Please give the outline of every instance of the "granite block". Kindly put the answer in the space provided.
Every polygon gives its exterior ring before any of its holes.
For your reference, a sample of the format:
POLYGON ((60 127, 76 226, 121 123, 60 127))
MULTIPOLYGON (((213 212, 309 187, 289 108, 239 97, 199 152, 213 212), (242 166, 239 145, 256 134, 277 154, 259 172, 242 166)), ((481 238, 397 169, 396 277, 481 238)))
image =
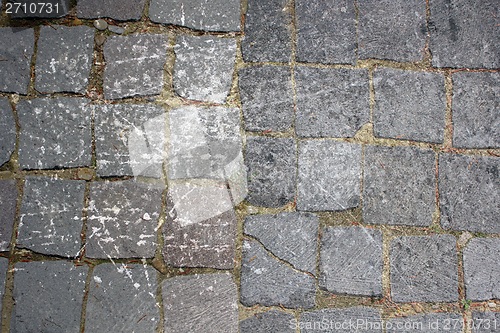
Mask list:
POLYGON ((295 324, 295 317, 290 313, 286 313, 274 310, 269 311, 260 313, 256 316, 251 317, 240 322, 240 333, 266 333, 270 332, 277 333, 295 333, 295 329, 293 328, 295 324))
POLYGON ((459 313, 427 313, 404 317, 392 318, 385 322, 386 333, 399 333, 403 332, 408 333, 433 333, 438 332, 463 333, 463 316, 459 313))
POLYGON ((6 61, 0 61, 0 91, 10 93, 15 93, 25 95, 27 94, 28 86, 30 79, 30 73, 31 59, 34 51, 35 39, 34 30, 30 28, 18 28, 2 27, 0 30, 0 59, 6 59, 6 61))
POLYGON ((137 21, 141 19, 145 3, 145 0, 79 0, 77 3, 77 17, 85 19, 93 19, 107 17, 120 21, 131 21, 129 20, 137 21))
POLYGON ((15 149, 16 143, 16 121, 13 114, 11 106, 7 98, 0 98, 0 167, 11 159, 10 158, 15 149))
MULTIPOLYGON (((16 210, 18 191, 17 182, 14 180, 6 179, 2 179, 0 182, 0 251, 7 251, 9 248, 11 240, 13 228, 15 222, 16 210)), ((0 290, 2 290, 1 286, 0 290)))
POLYGON ((300 321, 298 325, 301 332, 315 333, 324 332, 357 333, 383 333, 381 316, 378 310, 374 308, 362 307, 350 307, 342 309, 327 309, 305 312, 300 315, 300 321))

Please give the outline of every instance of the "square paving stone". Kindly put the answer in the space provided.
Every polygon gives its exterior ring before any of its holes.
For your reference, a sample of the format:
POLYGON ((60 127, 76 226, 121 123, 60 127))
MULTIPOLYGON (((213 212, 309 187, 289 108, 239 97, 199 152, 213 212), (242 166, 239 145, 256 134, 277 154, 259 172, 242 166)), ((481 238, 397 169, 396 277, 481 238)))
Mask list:
POLYGON ((91 182, 90 187, 90 198, 88 211, 86 256, 90 258, 150 258, 154 256, 157 245, 157 223, 161 208, 162 187, 152 184, 129 180, 130 181, 100 182, 91 182))
POLYGON ((276 333, 294 333, 296 332, 294 328, 296 326, 295 319, 294 315, 290 313, 286 313, 279 311, 273 310, 260 313, 256 316, 251 317, 240 322, 240 333, 267 333, 271 332, 276 333))
POLYGON ((81 246, 81 235, 83 224, 83 217, 85 186, 85 180, 71 180, 32 176, 27 176, 24 187, 22 204, 20 209, 17 247, 30 249, 35 252, 50 255, 55 255, 63 257, 77 257, 81 246))
POLYGON ((390 260, 391 270, 390 277, 391 297, 394 302, 458 302, 458 279, 456 238, 451 235, 434 235, 432 236, 408 236, 395 238, 390 243, 390 260))
POLYGON ((167 279, 162 282, 162 291, 164 314, 164 328, 166 332, 198 332, 217 333, 221 332, 234 333, 238 333, 238 319, 237 288, 234 282, 232 275, 223 274, 208 274, 184 276, 167 279))
POLYGON ((495 69, 500 67, 500 35, 497 30, 500 23, 500 8, 496 0, 473 1, 469 0, 434 0, 429 3, 430 11, 429 27, 430 35, 429 47, 432 54, 432 65, 437 67, 474 68, 484 68, 495 69))
POLYGON ((6 59, 6 61, 0 61, 0 91, 10 93, 15 93, 25 95, 27 94, 28 85, 30 81, 30 73, 31 59, 34 51, 35 37, 33 29, 23 28, 13 28, 5 27, 0 29, 0 59, 6 59))
POLYGON ((86 107, 90 100, 83 98, 60 97, 53 99, 36 99, 31 101, 21 100, 17 106, 18 119, 21 128, 19 138, 19 163, 22 169, 45 169, 83 167, 91 165, 92 136, 91 131, 91 118, 90 109, 86 107))
POLYGON ((329 227, 322 230, 320 258, 320 276, 319 283, 320 287, 327 290, 331 293, 364 296, 382 296, 382 271, 383 267, 382 248, 382 231, 373 229, 352 227, 336 228, 329 227))
POLYGON ((15 305, 12 313, 11 332, 76 332, 80 331, 80 323, 86 282, 88 271, 88 266, 75 266, 72 262, 60 261, 47 261, 43 262, 20 262, 15 265, 13 298, 15 305))
POLYGON ((176 57, 173 74, 173 86, 176 93, 181 97, 186 99, 224 104, 230 91, 234 69, 236 54, 236 40, 232 39, 223 39, 211 36, 189 36, 181 35, 177 37, 176 45, 174 49, 176 57))
POLYGON ((473 333, 493 333, 498 332, 500 325, 500 312, 472 312, 472 321, 470 325, 473 333))
POLYGON ((247 169, 249 193, 247 199, 252 205, 270 207, 279 207, 294 201, 296 196, 295 194, 297 153, 297 147, 294 139, 278 138, 252 137, 248 137, 247 141, 245 162, 247 169))
POLYGON ((94 29, 86 26, 68 27, 67 26, 54 26, 57 30, 50 26, 42 26, 40 32, 35 70, 36 75, 35 82, 35 89, 40 92, 46 93, 65 92, 70 92, 84 94, 87 88, 92 64, 92 56, 94 41, 94 29))
POLYGON ((249 0, 247 11, 245 16, 244 35, 241 44, 241 49, 243 60, 249 62, 290 62, 292 50, 291 29, 292 18, 291 11, 287 6, 289 5, 287 0, 249 0))
POLYGON ((499 176, 500 160, 494 157, 470 156, 451 154, 439 154, 439 190, 440 198, 439 202, 441 215, 441 225, 443 229, 460 230, 466 230, 472 232, 500 233, 500 180, 499 176))
POLYGON ((454 73, 453 78, 454 87, 452 107, 453 127, 453 146, 457 148, 500 148, 500 73, 465 73, 454 73))
POLYGON ((429 226, 432 222, 432 217, 435 210, 435 192, 436 188, 435 163, 435 153, 431 150, 425 150, 415 147, 406 147, 398 146, 394 147, 374 146, 365 146, 364 158, 363 183, 363 219, 364 223, 414 226, 429 226))
POLYGON ((461 313, 429 313, 427 314, 423 314, 404 317, 391 318, 385 322, 386 333, 399 333, 403 332, 408 333, 433 333, 438 332, 463 333, 463 317, 461 313))
POLYGON ((377 137, 428 142, 433 143, 442 143, 444 138, 445 116, 446 104, 444 76, 442 74, 425 72, 405 71, 397 69, 379 68, 374 73, 375 102, 373 111, 374 135, 377 137))
POLYGON ((159 34, 135 34, 127 36, 112 36, 108 37, 103 49, 106 65, 103 76, 103 86, 104 98, 108 100, 137 96, 148 96, 160 94, 163 86, 163 68, 166 62, 168 42, 168 36, 159 34))
POLYGON ((4 98, 0 98, 0 167, 11 159, 10 158, 15 149, 16 143, 16 123, 12 109, 8 99, 4 98))
POLYGON ((254 66, 241 69, 238 71, 239 83, 239 90, 245 122, 245 129, 248 131, 267 131, 271 129, 274 131, 283 131, 287 129, 292 125, 294 107, 291 74, 290 68, 282 66, 254 66))
MULTIPOLYGON (((8 251, 11 240, 14 222, 15 222, 17 200, 18 192, 17 181, 13 180, 3 179, 0 182, 0 251, 8 251)), ((1 286, 0 290, 2 290, 1 286)))
POLYGON ((77 17, 87 19, 92 19, 106 17, 116 20, 123 21, 133 20, 137 21, 141 19, 144 7, 145 0, 79 0, 77 3, 77 17))
POLYGON ((344 0, 332 2, 328 2, 320 0, 299 0, 295 2, 297 19, 297 61, 301 62, 331 64, 356 64, 356 25, 355 1, 351 0, 344 0))
MULTIPOLYGON (((0 299, 2 299, 3 300, 5 288, 6 276, 7 271, 9 262, 9 258, 0 258, 0 299)), ((2 309, 2 302, 1 301, 0 306, 0 312, 2 309)), ((0 324, 1 322, 1 317, 0 319, 0 324)))
POLYGON ((303 141, 299 143, 298 170, 297 195, 297 210, 306 211, 338 211, 358 207, 360 203, 361 185, 361 153, 362 149, 360 145, 340 142, 332 140, 323 139, 317 140, 303 141))
POLYGON ((359 70, 301 67, 295 67, 296 92, 297 96, 296 107, 296 132, 299 137, 353 137, 362 125, 370 121, 370 99, 368 70, 364 69, 359 70))
POLYGON ((327 309, 305 312, 300 315, 300 323, 299 321, 300 332, 318 333, 323 332, 358 333, 383 333, 381 316, 377 309, 365 307, 351 307, 342 309, 327 309))
POLYGON ((158 289, 156 272, 154 268, 148 266, 124 264, 105 263, 95 266, 90 282, 89 295, 86 310, 85 333, 97 332, 154 332, 160 320, 160 313, 156 299, 156 294, 158 289))

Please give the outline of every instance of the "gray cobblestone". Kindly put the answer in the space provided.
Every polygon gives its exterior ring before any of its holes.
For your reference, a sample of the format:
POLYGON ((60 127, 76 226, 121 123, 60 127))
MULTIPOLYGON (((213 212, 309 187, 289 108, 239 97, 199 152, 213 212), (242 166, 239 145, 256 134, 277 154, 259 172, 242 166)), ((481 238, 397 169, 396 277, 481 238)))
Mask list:
MULTIPOLYGON (((15 220, 18 191, 17 182, 14 180, 2 179, 0 182, 0 251, 8 251, 12 235, 13 228, 15 220)), ((4 290, 1 288, 0 286, 0 290, 4 290)))
POLYGON ((394 318, 387 320, 385 324, 387 333, 391 333, 402 332, 403 329, 405 333, 434 333, 438 331, 444 331, 452 333, 463 333, 463 316, 459 313, 429 313, 427 314, 422 314, 404 317, 394 318))
POLYGON ((275 310, 271 310, 266 312, 260 313, 256 316, 246 319, 240 322, 240 333, 266 333, 270 332, 277 333, 295 333, 295 330, 293 329, 295 322, 295 318, 293 314, 281 312, 275 310), (291 326, 290 323, 294 323, 291 326))
POLYGON ((16 125, 14 115, 13 115, 11 106, 6 98, 0 98, 0 167, 11 159, 10 158, 15 149, 16 141, 16 125))
POLYGON ((87 19, 92 19, 106 17, 116 20, 122 21, 129 20, 134 20, 136 21, 141 19, 144 7, 145 1, 146 0, 79 0, 77 4, 77 17, 87 19))
POLYGON ((0 62, 0 91, 5 92, 16 93, 26 95, 28 90, 28 85, 30 81, 30 62, 34 51, 35 37, 33 29, 19 28, 12 28, 4 27, 0 29, 0 59, 7 59, 0 62))
POLYGON ((472 314, 472 322, 471 324, 473 333, 493 333, 497 332, 500 325, 500 312, 482 312, 474 311, 472 314))
MULTIPOLYGON (((0 258, 0 299, 3 299, 4 295, 6 278, 7 268, 8 270, 9 259, 5 258, 0 258)), ((0 312, 2 309, 2 304, 0 301, 0 312)), ((1 318, 0 316, 0 325, 1 323, 1 318)), ((0 5, 1 7, 1 2, 0 5)))
POLYGON ((300 315, 300 320, 299 324, 301 328, 301 332, 316 333, 328 331, 329 332, 352 333, 364 332, 371 333, 383 333, 381 315, 377 309, 365 307, 349 307, 351 308, 339 309, 327 309, 305 312, 300 315))

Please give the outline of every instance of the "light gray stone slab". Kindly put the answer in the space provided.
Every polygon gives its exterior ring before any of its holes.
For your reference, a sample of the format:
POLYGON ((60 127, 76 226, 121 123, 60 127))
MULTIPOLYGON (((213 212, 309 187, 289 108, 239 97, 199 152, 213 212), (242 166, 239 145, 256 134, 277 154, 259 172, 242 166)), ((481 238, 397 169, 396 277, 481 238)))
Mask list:
POLYGON ((438 332, 463 333, 463 316, 459 313, 428 313, 426 314, 422 314, 404 317, 392 318, 385 322, 386 332, 389 333, 403 332, 408 333, 433 333, 438 332))
POLYGON ((491 239, 473 238, 467 245, 463 251, 464 269, 464 278, 467 300, 482 301, 486 301, 492 299, 500 299, 500 239, 495 238, 491 239))
MULTIPOLYGON (((5 288, 6 276, 9 262, 9 258, 0 258, 0 299, 2 299, 3 300, 5 288)), ((2 304, 0 304, 0 312, 2 309, 2 304)), ((0 324, 1 322, 1 317, 0 319, 0 324)), ((1 7, 1 2, 0 5, 1 7)))
POLYGON ((121 21, 127 21, 132 20, 137 21, 141 19, 144 8, 145 0, 79 0, 77 3, 77 17, 87 19, 92 19, 106 17, 121 21))
POLYGON ((30 73, 31 59, 34 51, 35 39, 34 30, 30 28, 16 28, 4 27, 0 29, 0 59, 6 59, 6 61, 0 61, 0 91, 10 93, 15 93, 25 95, 27 94, 28 85, 30 81, 30 73))
POLYGON ((7 98, 0 98, 0 167, 11 159, 10 158, 15 149, 16 141, 16 124, 13 112, 10 104, 7 98))
POLYGON ((470 325, 473 333, 493 333, 498 332, 500 325, 500 312, 478 312, 476 311, 472 313, 472 320, 470 325))
POLYGON ((108 28, 108 30, 112 32, 120 35, 124 33, 125 29, 119 26, 111 25, 108 28))
POLYGON ((308 332, 312 333, 327 332, 354 333, 383 333, 381 316, 378 310, 374 308, 362 307, 351 307, 342 309, 327 309, 305 312, 300 315, 300 321, 298 325, 300 328, 300 332, 308 332))
POLYGON ((294 315, 290 313, 286 313, 279 311, 273 310, 260 313, 255 316, 251 317, 240 322, 240 333, 266 333, 270 332, 277 333, 294 333, 296 332, 294 328, 296 326, 295 319, 294 315))
MULTIPOLYGON (((9 248, 11 240, 13 228, 15 220, 18 191, 17 183, 15 180, 3 179, 0 182, 0 251, 7 251, 9 248)), ((2 290, 1 286, 0 290, 2 290)))

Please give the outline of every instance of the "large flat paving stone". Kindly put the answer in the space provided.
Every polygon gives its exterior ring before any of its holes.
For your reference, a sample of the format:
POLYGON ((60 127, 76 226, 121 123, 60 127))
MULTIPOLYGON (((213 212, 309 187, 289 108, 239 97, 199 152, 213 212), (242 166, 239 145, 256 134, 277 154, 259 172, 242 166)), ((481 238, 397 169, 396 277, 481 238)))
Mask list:
POLYGON ((377 309, 365 307, 351 307, 342 309, 327 309, 305 312, 300 315, 300 320, 297 326, 300 326, 300 332, 316 333, 325 332, 356 333, 366 332, 367 333, 383 333, 381 316, 377 309))
POLYGON ((363 221, 366 223, 417 226, 429 226, 432 222, 432 217, 435 210, 435 153, 431 150, 425 150, 415 147, 406 147, 398 146, 394 147, 376 146, 365 146, 364 158, 363 183, 363 221))
POLYGON ((34 30, 27 28, 14 28, 4 27, 0 29, 0 59, 3 59, 0 62, 0 91, 10 93, 15 93, 25 95, 27 94, 28 85, 30 81, 30 73, 31 59, 34 51, 35 39, 34 30))
POLYGON ((434 235, 432 236, 406 236, 393 239, 390 244, 390 259, 391 271, 390 276, 391 298, 394 302, 458 302, 458 276, 456 248, 456 238, 451 235, 434 235))
POLYGON ((21 100, 17 106, 18 120, 21 128, 19 136, 19 164, 22 169, 45 169, 83 167, 91 165, 92 138, 91 131, 91 112, 86 106, 90 101, 84 98, 59 97, 52 99, 36 99, 31 101, 21 100))
POLYGON ((297 52, 296 57, 299 62, 330 64, 356 64, 356 23, 355 2, 352 0, 343 0, 334 2, 327 2, 319 0, 299 0, 295 2, 297 19, 297 52))
POLYGON ((76 257, 79 253, 81 246, 81 235, 83 224, 83 215, 85 188, 85 180, 71 180, 32 176, 26 176, 20 212, 17 242, 17 247, 30 249, 35 252, 50 255, 55 255, 63 257, 76 257))
POLYGON ((238 319, 237 288, 231 275, 227 274, 204 274, 202 275, 196 275, 177 277, 171 279, 167 279, 162 282, 162 291, 164 314, 164 328, 166 332, 194 332, 201 331, 209 333, 216 333, 221 332, 238 333, 238 319))
POLYGON ((7 98, 0 98, 0 167, 11 159, 10 158, 15 149, 16 141, 16 123, 12 109, 7 98))
POLYGON ((157 305, 156 296, 158 287, 155 269, 149 266, 116 264, 112 263, 103 263, 94 268, 90 282, 89 293, 86 310, 85 333, 98 332, 154 332, 160 320, 160 312, 157 305))
POLYGON ((233 39, 223 39, 211 36, 189 36, 181 35, 177 37, 176 45, 174 49, 176 57, 173 74, 173 86, 176 93, 181 97, 186 99, 225 104, 231 86, 236 54, 236 41, 233 39))
POLYGON ((307 211, 339 211, 357 207, 360 203, 361 161, 361 145, 346 143, 331 140, 322 139, 299 142, 297 196, 296 210, 307 211))
POLYGON ((137 21, 141 19, 145 3, 145 0, 79 0, 77 4, 77 17, 85 19, 93 19, 97 18, 108 17, 115 20, 124 21, 134 20, 137 21))
POLYGON ((155 185, 131 180, 127 181, 103 182, 91 182, 90 189, 87 229, 86 256, 90 258, 150 258, 154 256, 157 245, 157 223, 161 208, 162 187, 155 185))
POLYGON ((391 318, 385 322, 386 332, 389 333, 403 332, 408 333, 433 333, 438 332, 463 333, 463 316, 459 313, 429 313, 427 314, 422 314, 404 317, 391 318))
POLYGON ((445 116, 446 104, 444 76, 442 74, 425 72, 405 71, 397 69, 379 68, 374 73, 375 106, 373 111, 374 135, 377 137, 419 141, 434 143, 442 143, 444 138, 445 116))
POLYGON ((166 62, 168 42, 168 36, 160 34, 134 34, 127 36, 110 36, 104 45, 103 51, 106 61, 106 65, 103 76, 103 86, 104 98, 108 100, 137 96, 150 96, 160 94, 163 86, 163 68, 166 62))
POLYGON ((364 69, 359 70, 303 67, 295 67, 296 96, 297 95, 295 120, 296 132, 299 137, 353 137, 362 125, 370 121, 370 99, 368 70, 364 69))
POLYGON ((500 23, 500 8, 496 0, 475 1, 467 0, 434 0, 429 3, 430 11, 429 27, 430 35, 429 47, 432 54, 432 64, 437 67, 474 68, 481 68, 496 69, 500 67, 500 35, 497 30, 500 23))
POLYGON ((320 287, 327 290, 331 293, 364 296, 382 296, 382 271, 383 267, 382 248, 382 231, 367 228, 349 227, 335 228, 329 227, 322 230, 320 257, 320 277, 319 281, 320 287))
POLYGON ((470 325, 473 333, 493 333, 498 332, 500 325, 500 312, 480 312, 474 311, 472 314, 472 321, 470 325))
POLYGON ((66 333, 80 331, 80 324, 88 266, 75 266, 72 262, 60 261, 46 261, 44 262, 21 262, 15 265, 13 297, 15 304, 12 314, 11 325, 11 332, 34 332, 45 331, 66 333))
POLYGON ((293 314, 274 310, 264 312, 260 313, 256 316, 251 317, 240 322, 239 329, 240 327, 240 333, 266 333, 270 332, 281 333, 295 333, 294 325, 296 326, 295 322, 295 318, 293 314))
POLYGON ((470 156, 451 154, 439 154, 439 184, 441 223, 442 228, 454 230, 466 230, 472 232, 479 232, 500 233, 500 180, 499 176, 500 160, 494 157, 470 156))
MULTIPOLYGON (((18 191, 17 182, 14 180, 10 180, 6 179, 4 180, 0 180, 0 251, 8 251, 12 235, 13 228, 15 220, 18 191)), ((0 290, 2 290, 1 286, 0 290)))
MULTIPOLYGON (((3 300, 5 288, 6 276, 9 262, 9 258, 0 258, 0 299, 2 299, 3 300)), ((0 312, 2 309, 2 304, 0 304, 0 312)), ((0 322, 1 324, 1 320, 0 318, 0 322)))

